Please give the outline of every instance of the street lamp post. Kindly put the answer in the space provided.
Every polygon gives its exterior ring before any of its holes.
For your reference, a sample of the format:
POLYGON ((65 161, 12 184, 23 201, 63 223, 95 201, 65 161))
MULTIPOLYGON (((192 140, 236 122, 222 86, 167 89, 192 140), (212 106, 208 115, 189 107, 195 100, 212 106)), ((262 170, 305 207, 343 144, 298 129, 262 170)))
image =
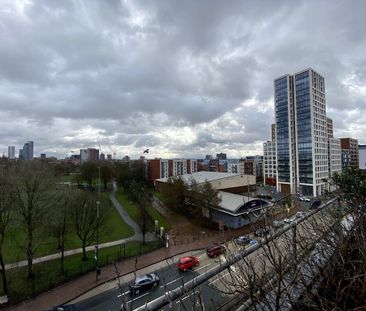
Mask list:
POLYGON ((96 214, 97 219, 96 238, 96 260, 96 280, 98 280, 98 277, 100 273, 99 264, 99 217, 100 199, 100 167, 98 167, 98 192, 97 211, 97 216, 96 214))

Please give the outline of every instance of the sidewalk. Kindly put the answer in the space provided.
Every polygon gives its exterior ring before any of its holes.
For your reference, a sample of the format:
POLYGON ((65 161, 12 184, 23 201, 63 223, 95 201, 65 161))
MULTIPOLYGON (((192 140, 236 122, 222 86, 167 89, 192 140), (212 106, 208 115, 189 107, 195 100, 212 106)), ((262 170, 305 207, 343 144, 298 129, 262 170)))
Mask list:
MULTIPOLYGON (((96 281, 96 276, 94 271, 74 280, 68 282, 36 297, 13 307, 9 307, 8 310, 20 311, 31 310, 37 311, 44 310, 50 307, 66 303, 74 299, 99 285, 114 279, 116 274, 114 265, 109 265, 101 268, 101 274, 98 281, 96 281)), ((182 253, 206 248, 208 244, 214 241, 218 241, 219 235, 210 236, 185 244, 172 246, 168 248, 162 248, 143 255, 137 258, 137 269, 139 269, 161 261, 172 256, 178 255, 182 253)), ((132 258, 118 263, 117 264, 118 269, 122 275, 130 273, 134 271, 136 259, 132 258)), ((230 238, 227 234, 225 238, 230 238)))

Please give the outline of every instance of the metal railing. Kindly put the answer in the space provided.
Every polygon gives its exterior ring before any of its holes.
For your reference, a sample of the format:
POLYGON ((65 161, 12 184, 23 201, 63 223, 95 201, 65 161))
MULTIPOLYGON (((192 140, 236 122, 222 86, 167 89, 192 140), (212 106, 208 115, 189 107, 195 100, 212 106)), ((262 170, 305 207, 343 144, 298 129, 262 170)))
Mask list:
MULTIPOLYGON (((310 212, 302 218, 294 220, 293 222, 285 226, 277 231, 268 238, 246 249, 242 250, 235 254, 234 254, 224 262, 220 262, 220 265, 211 269, 180 286, 172 290, 167 291, 165 294, 146 304, 133 310, 140 311, 150 311, 160 309, 186 294, 200 285, 203 284, 211 278, 239 261, 245 257, 251 254, 277 238, 289 230, 292 230, 295 235, 297 225, 337 201, 337 197, 323 204, 317 209, 310 212)), ((296 247, 292 248, 296 251, 296 247)))

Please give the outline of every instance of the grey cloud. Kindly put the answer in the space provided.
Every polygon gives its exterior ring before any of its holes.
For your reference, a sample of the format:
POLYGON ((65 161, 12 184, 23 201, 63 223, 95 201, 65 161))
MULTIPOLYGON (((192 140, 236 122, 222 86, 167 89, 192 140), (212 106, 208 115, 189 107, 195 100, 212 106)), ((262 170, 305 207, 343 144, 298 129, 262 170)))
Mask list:
POLYGON ((0 112, 9 117, 17 129, 12 136, 8 123, 0 125, 0 136, 3 148, 15 141, 34 138, 40 148, 49 149, 61 155, 67 150, 95 144, 95 138, 76 134, 90 128, 103 141, 107 141, 137 156, 139 147, 154 146, 155 152, 190 155, 221 148, 236 154, 258 147, 258 141, 269 139, 270 125, 273 121, 273 105, 266 107, 273 99, 273 79, 285 73, 292 73, 311 66, 325 77, 328 111, 340 133, 359 134, 357 128, 362 129, 362 119, 355 118, 350 122, 354 108, 363 113, 366 102, 364 93, 355 93, 352 86, 365 86, 366 66, 364 30, 366 5, 364 1, 299 1, 258 1, 254 2, 232 1, 228 3, 220 1, 142 1, 124 2, 114 1, 34 1, 21 13, 16 11, 15 4, 10 1, 4 4, 13 10, 0 10, 0 112), (186 126, 196 134, 191 144, 184 142, 179 130, 186 126), (168 141, 161 139, 161 134, 176 131, 176 137, 168 141), (256 106, 241 106, 248 101, 258 102, 256 106), (59 129, 61 122, 67 129, 59 129))

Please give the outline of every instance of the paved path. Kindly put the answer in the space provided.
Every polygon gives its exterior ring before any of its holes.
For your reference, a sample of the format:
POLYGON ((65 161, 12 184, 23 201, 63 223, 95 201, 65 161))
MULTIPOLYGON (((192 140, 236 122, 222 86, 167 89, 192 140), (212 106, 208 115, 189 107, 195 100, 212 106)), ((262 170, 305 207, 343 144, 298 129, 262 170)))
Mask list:
POLYGON ((142 240, 142 232, 140 228, 130 217, 123 207, 116 198, 115 196, 117 189, 117 187, 116 182, 113 182, 113 190, 111 194, 110 193, 110 198, 114 205, 117 209, 122 219, 134 230, 135 234, 133 237, 136 240, 142 240))
MULTIPOLYGON (((142 233, 138 225, 132 220, 122 206, 115 197, 115 195, 117 188, 115 181, 113 184, 113 190, 109 197, 118 211, 122 219, 131 227, 132 227, 135 233, 132 237, 127 238, 109 242, 99 244, 99 249, 119 245, 131 241, 142 241, 142 233)), ((56 259, 61 258, 61 252, 39 257, 33 259, 33 264, 40 263, 56 259)), ((26 259, 22 261, 16 262, 4 265, 6 270, 7 270, 19 267, 27 266, 28 263, 26 259)), ((82 248, 79 248, 70 250, 64 252, 65 257, 73 255, 82 253, 82 248)), ((145 235, 146 241, 151 241, 156 239, 155 235, 149 234, 145 235)), ((94 244, 90 246, 86 247, 86 251, 93 251, 95 248, 94 244)))

